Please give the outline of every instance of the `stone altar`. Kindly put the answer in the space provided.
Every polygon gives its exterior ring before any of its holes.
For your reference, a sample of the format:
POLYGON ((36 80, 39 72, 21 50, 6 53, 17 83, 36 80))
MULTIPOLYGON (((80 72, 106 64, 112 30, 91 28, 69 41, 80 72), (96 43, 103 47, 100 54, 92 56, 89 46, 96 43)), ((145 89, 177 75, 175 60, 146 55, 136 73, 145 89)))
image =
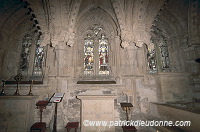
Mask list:
POLYGON ((30 126, 33 124, 34 120, 34 113, 35 99, 39 96, 0 96, 0 131, 3 132, 26 132, 30 130, 30 126))
POLYGON ((81 109, 81 131, 84 132, 115 132, 115 127, 113 126, 110 127, 106 126, 84 126, 84 122, 85 120, 94 121, 113 121, 115 120, 114 109, 114 99, 118 97, 114 95, 79 95, 77 98, 81 99, 82 106, 81 109))

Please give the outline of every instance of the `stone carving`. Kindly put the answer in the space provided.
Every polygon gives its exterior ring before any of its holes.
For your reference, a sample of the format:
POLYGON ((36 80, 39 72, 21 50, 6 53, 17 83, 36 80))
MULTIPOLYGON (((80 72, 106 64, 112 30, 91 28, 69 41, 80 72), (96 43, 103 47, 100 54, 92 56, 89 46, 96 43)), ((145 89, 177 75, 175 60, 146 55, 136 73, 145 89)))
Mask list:
POLYGON ((125 19, 125 15, 122 7, 123 7, 120 2, 120 0, 112 0, 112 3, 117 17, 120 27, 121 30, 124 30, 126 26, 125 25, 124 21, 125 19))
POLYGON ((93 31, 96 36, 97 36, 99 32, 103 29, 103 26, 102 26, 98 24, 94 24, 94 27, 91 27, 90 30, 93 31))
POLYGON ((69 27, 68 32, 68 38, 67 45, 71 47, 72 45, 73 47, 75 35, 74 31, 75 25, 75 24, 77 17, 80 5, 82 0, 77 0, 79 1, 74 2, 74 8, 73 8, 71 13, 72 15, 70 17, 69 27))

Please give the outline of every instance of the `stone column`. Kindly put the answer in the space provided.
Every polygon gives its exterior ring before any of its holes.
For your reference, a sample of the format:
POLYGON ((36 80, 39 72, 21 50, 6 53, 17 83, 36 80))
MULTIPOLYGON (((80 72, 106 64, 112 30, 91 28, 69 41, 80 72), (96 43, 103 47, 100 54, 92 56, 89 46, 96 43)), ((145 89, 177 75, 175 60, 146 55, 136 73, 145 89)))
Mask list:
POLYGON ((138 73, 137 68, 137 59, 136 55, 137 51, 137 47, 132 44, 130 44, 127 48, 128 63, 129 67, 128 66, 126 70, 127 74, 132 75, 134 75, 138 73))

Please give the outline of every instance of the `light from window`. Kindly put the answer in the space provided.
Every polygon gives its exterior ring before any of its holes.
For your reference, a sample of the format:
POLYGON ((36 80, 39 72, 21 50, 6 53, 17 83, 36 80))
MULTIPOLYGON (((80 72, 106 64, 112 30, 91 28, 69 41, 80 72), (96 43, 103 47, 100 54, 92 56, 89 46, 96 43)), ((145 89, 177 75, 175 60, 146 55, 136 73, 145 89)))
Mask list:
POLYGON ((108 58, 108 40, 105 36, 105 34, 102 34, 101 38, 99 40, 99 75, 109 75, 109 71, 108 64, 109 63, 108 58))
POLYGON ((39 40, 40 41, 39 39, 36 45, 35 54, 34 65, 34 69, 33 74, 39 76, 43 75, 42 74, 42 69, 44 57, 44 49, 45 48, 41 47, 40 46, 39 40))
POLYGON ((84 75, 93 75, 94 73, 94 40, 92 39, 90 34, 88 34, 86 40, 85 38, 84 51, 84 75))
POLYGON ((31 47, 32 43, 32 39, 29 34, 28 34, 24 36, 22 44, 22 48, 20 58, 20 65, 19 69, 22 71, 26 71, 27 72, 28 70, 29 62, 31 47))

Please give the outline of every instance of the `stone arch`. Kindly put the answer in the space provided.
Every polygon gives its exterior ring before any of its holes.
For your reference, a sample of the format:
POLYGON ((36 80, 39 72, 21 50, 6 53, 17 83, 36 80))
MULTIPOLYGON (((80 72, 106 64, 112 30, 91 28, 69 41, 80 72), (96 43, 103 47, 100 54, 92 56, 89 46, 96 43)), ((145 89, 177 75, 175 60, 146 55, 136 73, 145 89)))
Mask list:
POLYGON ((82 34, 83 30, 86 31, 91 25, 92 24, 100 24, 104 26, 105 28, 106 26, 106 30, 110 30, 111 35, 118 35, 117 28, 118 28, 117 24, 109 13, 103 9, 99 7, 95 8, 91 8, 88 10, 87 8, 87 11, 83 11, 86 13, 80 15, 77 20, 76 27, 77 25, 76 31, 76 35, 82 34))
MULTIPOLYGON (((80 60, 80 58, 83 58, 83 49, 84 39, 87 35, 87 34, 92 32, 93 28, 96 26, 98 26, 102 28, 102 30, 100 30, 98 35, 97 36, 101 34, 106 34, 107 39, 108 38, 110 46, 110 57, 115 51, 116 47, 120 45, 118 41, 116 41, 116 37, 118 36, 118 27, 116 23, 109 13, 107 12, 103 9, 99 7, 94 7, 86 10, 85 13, 80 15, 77 20, 75 32, 75 44, 73 47, 78 53, 76 54, 76 58, 77 58, 75 63, 77 64, 78 69, 82 69, 83 67, 83 59, 80 60)), ((112 62, 111 56, 109 60, 111 60, 112 62)))
MULTIPOLYGON (((172 14, 168 9, 166 9, 158 16, 156 17, 157 21, 155 21, 155 25, 151 28, 153 29, 152 33, 151 38, 154 44, 154 48, 159 42, 159 38, 160 36, 164 37, 165 40, 167 44, 169 51, 170 66, 171 72, 177 72, 182 70, 181 63, 180 55, 175 52, 175 51, 180 49, 182 39, 184 36, 184 30, 183 23, 182 25, 180 19, 176 14, 172 14), (174 61, 176 60, 180 60, 180 62, 178 61, 174 61)), ((157 54, 157 58, 159 56, 158 52, 157 54)))

